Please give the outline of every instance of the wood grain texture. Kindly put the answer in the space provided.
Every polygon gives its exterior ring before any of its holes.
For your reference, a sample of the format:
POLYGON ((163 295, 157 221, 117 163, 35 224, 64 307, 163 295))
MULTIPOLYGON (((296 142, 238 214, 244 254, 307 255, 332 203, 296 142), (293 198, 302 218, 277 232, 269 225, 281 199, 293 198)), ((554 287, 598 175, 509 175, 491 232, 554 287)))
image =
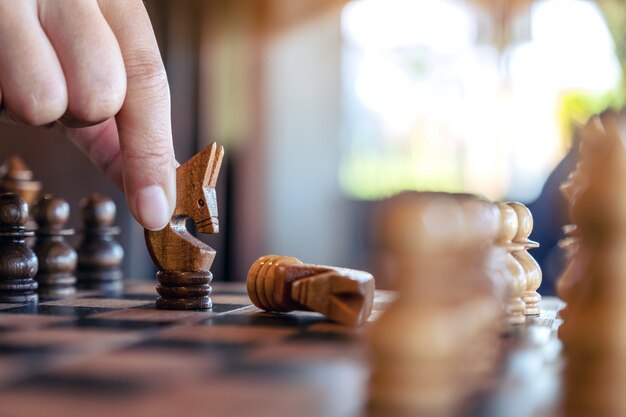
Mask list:
POLYGON ((78 287, 86 289, 95 289, 105 291, 119 291, 122 287, 123 273, 121 267, 124 255, 124 251, 121 245, 115 240, 115 236, 119 234, 119 228, 113 225, 116 213, 115 203, 109 197, 98 194, 92 194, 81 201, 81 214, 83 226, 82 239, 77 250, 78 259, 77 268, 77 275, 78 287))
POLYGON ((68 244, 64 237, 74 235, 74 230, 65 228, 65 224, 69 217, 70 210, 69 205, 65 200, 46 195, 34 206, 33 215, 39 227, 36 232, 36 242, 33 248, 39 262, 39 268, 35 278, 39 285, 38 292, 42 295, 68 295, 75 293, 76 281, 75 271, 77 264, 77 254, 73 247, 68 244))
POLYGON ((25 238, 34 233, 25 231, 25 224, 29 216, 28 204, 15 193, 0 194, 0 303, 27 302, 35 302, 39 299, 36 293, 37 285, 33 278, 37 272, 38 266, 37 258, 34 253, 25 243, 25 238))
POLYGON ((342 324, 354 326, 364 323, 370 315, 372 311, 375 282, 373 276, 367 272, 343 268, 305 264, 296 258, 273 255, 268 255, 255 260, 247 276, 248 293, 254 305, 267 311, 286 312, 297 310, 309 310, 319 312, 331 320, 342 324))
POLYGON ((209 296, 211 289, 209 285, 212 278, 210 271, 216 252, 211 247, 194 237, 187 228, 187 220, 192 219, 198 232, 210 234, 219 232, 217 197, 215 189, 224 153, 223 147, 219 147, 214 143, 177 168, 176 174, 177 182, 177 204, 169 224, 160 231, 145 231, 146 246, 159 271, 157 277, 159 284, 157 291, 161 297, 156 301, 159 308, 184 309, 203 309, 212 307, 209 296))
POLYGON ((508 281, 508 298, 506 302, 507 319, 510 325, 524 324, 525 320, 524 312, 525 304, 522 298, 527 286, 526 279, 523 267, 513 255, 514 252, 523 250, 523 246, 513 241, 517 233, 518 227, 518 219, 515 210, 510 206, 503 202, 498 202, 497 205, 500 211, 500 228, 496 242, 496 246, 506 249, 505 264, 509 274, 505 274, 508 281))
POLYGON ((521 245, 522 249, 512 252, 513 255, 523 268, 526 280, 526 286, 522 295, 522 299, 525 304, 523 315, 538 315, 541 296, 537 291, 541 285, 542 279, 542 272, 540 266, 534 258, 529 254, 528 250, 539 247, 539 244, 529 239, 533 229, 533 219, 532 214, 526 206, 518 202, 509 202, 508 204, 515 212, 517 217, 518 223, 517 231, 513 239, 513 243, 521 245))
POLYGON ((564 356, 562 409, 564 417, 593 416, 617 417, 626 415, 626 397, 622 391, 626 381, 626 322, 626 266, 623 255, 626 248, 626 192, 626 149, 623 136, 624 116, 612 111, 607 111, 589 121, 593 126, 584 131, 581 147, 593 147, 593 153, 581 152, 581 161, 584 180, 579 185, 578 194, 570 201, 572 218, 575 224, 578 251, 572 255, 565 277, 570 281, 565 292, 567 299, 567 310, 558 334, 563 344, 564 356))

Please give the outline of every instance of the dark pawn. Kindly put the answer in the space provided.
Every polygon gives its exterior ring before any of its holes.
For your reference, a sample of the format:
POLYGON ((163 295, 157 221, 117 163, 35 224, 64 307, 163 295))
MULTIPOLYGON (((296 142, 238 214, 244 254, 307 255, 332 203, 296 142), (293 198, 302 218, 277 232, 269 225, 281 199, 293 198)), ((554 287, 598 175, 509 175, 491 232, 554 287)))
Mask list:
POLYGON ((33 235, 33 232, 27 232, 24 226, 28 218, 28 205, 17 194, 8 193, 0 195, 0 303, 22 303, 35 302, 39 299, 36 292, 38 283, 32 278, 37 274, 38 262, 34 252, 25 245, 25 238, 33 235))
POLYGON ((65 229, 64 226, 68 219, 70 210, 68 203, 64 199, 54 198, 50 195, 45 195, 33 209, 33 215, 39 227, 36 232, 37 237, 34 250, 39 262, 39 270, 35 278, 39 286, 38 291, 41 296, 65 296, 75 293, 76 278, 75 273, 77 261, 76 251, 65 241, 65 236, 73 235, 74 229, 65 229))
POLYGON ((77 275, 79 288, 111 292, 119 291, 122 287, 122 276, 121 265, 124 254, 122 247, 112 236, 119 234, 119 227, 112 226, 116 212, 116 206, 110 198, 97 194, 93 194, 81 202, 81 213, 83 221, 83 238, 78 250, 78 266, 77 275))

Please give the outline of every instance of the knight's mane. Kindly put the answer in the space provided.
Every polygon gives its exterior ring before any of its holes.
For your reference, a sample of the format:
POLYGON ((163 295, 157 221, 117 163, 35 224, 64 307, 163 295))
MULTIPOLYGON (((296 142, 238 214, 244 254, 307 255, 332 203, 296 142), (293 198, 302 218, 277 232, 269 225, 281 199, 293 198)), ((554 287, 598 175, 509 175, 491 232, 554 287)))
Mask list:
POLYGON ((202 181, 202 186, 205 187, 215 188, 224 154, 223 146, 218 147, 216 143, 213 143, 204 149, 179 167, 177 170, 179 176, 183 173, 184 178, 190 178, 189 173, 192 181, 202 181))

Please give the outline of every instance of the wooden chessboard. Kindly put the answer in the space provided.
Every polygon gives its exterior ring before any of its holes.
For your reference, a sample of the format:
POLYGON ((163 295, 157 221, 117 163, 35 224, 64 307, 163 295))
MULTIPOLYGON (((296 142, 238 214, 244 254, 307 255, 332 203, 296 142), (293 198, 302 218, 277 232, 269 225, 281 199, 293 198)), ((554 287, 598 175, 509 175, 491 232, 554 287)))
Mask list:
MULTIPOLYGON (((262 312, 251 304, 242 284, 215 284, 212 312, 156 310, 154 286, 148 284, 128 285, 123 294, 108 296, 83 291, 68 299, 41 299, 38 305, 18 305, 0 304, 0 415, 66 417, 81 416, 269 416, 362 416, 368 374, 366 346, 364 342, 365 327, 354 329, 333 324, 314 313, 271 314, 262 312)), ((554 403, 559 353, 555 333, 559 321, 556 316, 558 300, 549 299, 544 302, 544 314, 508 338, 509 354, 502 380, 487 406, 490 414, 501 416, 529 416, 538 409, 549 409, 554 403)), ((373 319, 392 298, 391 293, 377 292, 373 319)))

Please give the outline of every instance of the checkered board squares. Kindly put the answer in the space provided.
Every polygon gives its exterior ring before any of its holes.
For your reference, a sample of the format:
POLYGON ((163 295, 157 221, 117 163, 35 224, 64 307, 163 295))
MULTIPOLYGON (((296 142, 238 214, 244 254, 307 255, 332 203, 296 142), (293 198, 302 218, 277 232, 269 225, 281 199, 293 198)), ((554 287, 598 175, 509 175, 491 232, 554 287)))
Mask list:
MULTIPOLYGON (((155 293, 153 285, 130 285, 122 294, 110 295, 86 292, 67 299, 43 299, 36 305, 0 305, 0 416, 30 416, 71 417, 117 416, 184 417, 207 416, 362 416, 369 371, 365 339, 367 327, 353 328, 337 325, 312 312, 277 314, 262 312, 250 303, 243 285, 215 284, 212 311, 178 311, 156 310, 154 306, 155 293)), ((506 339, 510 358, 494 396, 494 413, 485 413, 480 416, 503 415, 498 408, 498 399, 517 398, 521 392, 558 378, 558 358, 553 354, 556 337, 558 300, 545 299, 541 317, 534 318, 506 339), (542 370, 541 377, 530 373, 528 369, 542 370)), ((390 293, 376 292, 373 319, 394 299, 390 293)), ((524 407, 537 410, 541 395, 524 396, 524 407)), ((508 411, 512 402, 502 400, 508 411)))
MULTIPOLYGON (((19 416, 47 415, 64 417, 110 415, 191 416, 226 415, 235 407, 249 411, 247 415, 273 415, 266 404, 269 398, 281 393, 289 393, 290 399, 280 402, 280 409, 293 415, 333 415, 320 409, 320 404, 326 404, 329 385, 340 384, 341 377, 331 383, 323 378, 327 375, 353 373, 359 378, 350 381, 366 381, 363 367, 364 345, 358 342, 363 330, 343 327, 329 322, 316 313, 298 312, 287 314, 273 314, 262 312, 252 305, 242 285, 216 284, 212 298, 214 307, 211 311, 178 311, 156 310, 154 286, 130 286, 122 294, 108 295, 86 292, 67 299, 42 299, 38 305, 8 305, 0 307, 0 378, 2 415, 19 416)), ((352 395, 352 403, 357 404, 361 397, 352 395)), ((332 395, 339 395, 342 389, 336 388, 332 395)))

